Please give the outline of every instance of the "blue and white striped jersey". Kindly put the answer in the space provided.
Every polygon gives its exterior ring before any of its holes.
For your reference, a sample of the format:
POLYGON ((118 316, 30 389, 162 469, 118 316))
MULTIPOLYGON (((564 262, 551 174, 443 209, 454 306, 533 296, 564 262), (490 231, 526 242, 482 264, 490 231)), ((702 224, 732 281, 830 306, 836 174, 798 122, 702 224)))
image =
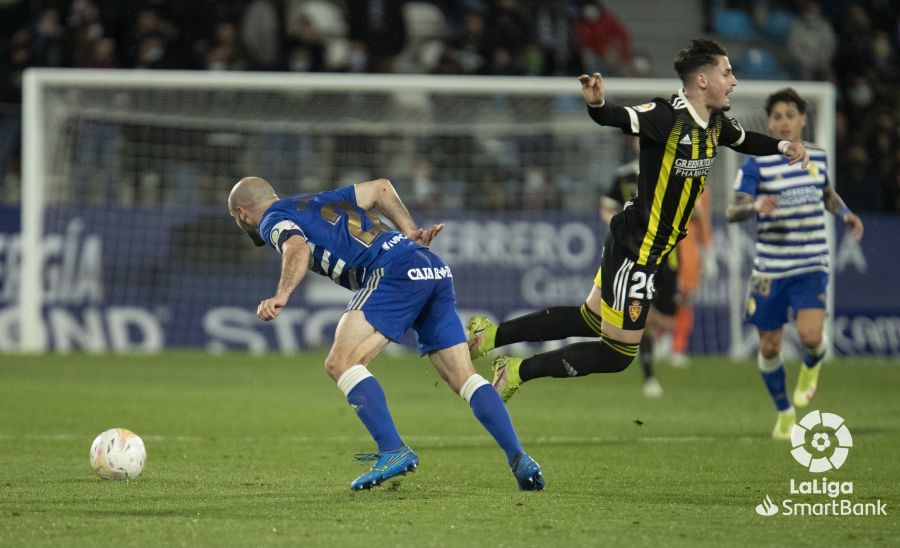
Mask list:
POLYGON ((387 253, 398 254, 404 249, 421 247, 394 228, 382 223, 380 219, 357 205, 354 186, 350 185, 336 190, 294 196, 276 201, 264 212, 259 225, 259 232, 262 239, 281 254, 283 242, 293 235, 299 235, 306 240, 311 250, 309 269, 318 274, 331 278, 335 283, 355 291, 365 284, 367 274, 382 261, 387 253))
POLYGON ((826 239, 825 216, 823 193, 828 184, 827 171, 827 159, 824 150, 813 145, 806 145, 810 158, 809 166, 804 170, 799 163, 790 166, 783 155, 748 157, 737 175, 734 187, 736 191, 755 197, 761 195, 775 195, 779 201, 773 217, 757 214, 757 236, 753 275, 780 278, 812 272, 828 272, 828 248, 826 239))

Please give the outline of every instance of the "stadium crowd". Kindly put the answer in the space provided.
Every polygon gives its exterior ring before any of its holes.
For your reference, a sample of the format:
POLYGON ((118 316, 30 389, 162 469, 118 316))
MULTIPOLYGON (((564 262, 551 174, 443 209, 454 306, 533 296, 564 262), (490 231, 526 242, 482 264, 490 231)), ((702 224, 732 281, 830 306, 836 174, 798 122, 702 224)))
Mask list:
MULTIPOLYGON (((19 178, 21 78, 25 67, 50 67, 363 72, 518 75, 574 75, 598 69, 608 76, 671 77, 672 73, 653 74, 648 57, 634 48, 635 38, 619 17, 598 0, 433 0, 427 1, 371 0, 0 0, 0 201, 17 199, 8 177, 19 178)), ((836 186, 849 205, 856 210, 900 212, 900 147, 898 143, 898 56, 900 52, 900 6, 893 0, 700 0, 705 18, 702 30, 730 47, 739 78, 807 79, 833 81, 838 91, 836 186)), ((533 205, 555 207, 552 189, 533 205)), ((524 168, 517 178, 522 182, 530 176, 524 168)))

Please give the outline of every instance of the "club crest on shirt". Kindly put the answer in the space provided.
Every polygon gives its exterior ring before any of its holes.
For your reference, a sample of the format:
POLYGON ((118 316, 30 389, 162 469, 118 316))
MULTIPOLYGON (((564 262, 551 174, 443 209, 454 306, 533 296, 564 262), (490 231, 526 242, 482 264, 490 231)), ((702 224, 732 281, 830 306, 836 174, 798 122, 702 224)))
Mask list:
POLYGON ((634 300, 636 301, 632 301, 628 308, 629 316, 631 318, 632 322, 636 322, 640 316, 642 311, 642 306, 640 301, 634 300))
POLYGON ((656 102, 650 102, 646 103, 632 107, 635 111, 643 113, 648 112, 652 110, 656 107, 656 102))

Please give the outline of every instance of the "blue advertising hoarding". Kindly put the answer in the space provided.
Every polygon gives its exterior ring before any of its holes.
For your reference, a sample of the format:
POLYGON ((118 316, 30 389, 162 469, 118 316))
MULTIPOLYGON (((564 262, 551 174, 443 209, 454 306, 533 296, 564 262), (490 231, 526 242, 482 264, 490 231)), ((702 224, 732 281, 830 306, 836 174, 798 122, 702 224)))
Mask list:
MULTIPOLYGON (((204 348, 210 350, 293 351, 327 344, 351 294, 322 276, 309 275, 278 320, 265 324, 255 317, 256 304, 273 293, 279 274, 279 256, 271 250, 254 248, 219 207, 199 212, 106 208, 50 208, 46 210, 43 269, 45 294, 44 316, 51 347, 56 350, 155 352, 167 348, 204 348)), ((557 211, 509 212, 447 212, 418 214, 421 222, 444 222, 448 225, 432 247, 452 267, 460 310, 464 318, 479 311, 500 320, 541 307, 583 303, 599 264, 606 229, 596 215, 557 211)), ((889 278, 900 260, 895 239, 900 230, 900 218, 874 215, 864 217, 867 232, 861 246, 839 227, 836 253, 832 260, 836 293, 834 349, 841 355, 900 355, 900 290, 889 278)), ((752 235, 742 231, 740 243, 728 241, 728 232, 717 224, 715 249, 720 276, 705 280, 696 301, 697 320, 690 347, 691 353, 720 354, 729 352, 728 303, 732 298, 726 279, 727 255, 735 246, 752 251, 752 235)), ((15 350, 18 337, 16 307, 20 258, 19 209, 0 209, 0 350, 15 350)))

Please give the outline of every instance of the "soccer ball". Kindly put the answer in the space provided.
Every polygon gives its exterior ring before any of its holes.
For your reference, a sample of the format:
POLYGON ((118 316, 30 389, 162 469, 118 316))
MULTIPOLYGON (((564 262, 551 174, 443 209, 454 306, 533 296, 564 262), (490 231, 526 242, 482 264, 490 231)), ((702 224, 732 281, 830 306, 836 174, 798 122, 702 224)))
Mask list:
POLYGON ((132 431, 122 428, 112 428, 98 435, 91 446, 90 455, 90 462, 93 469, 101 478, 115 480, 132 480, 138 478, 142 472, 146 459, 146 451, 142 439, 132 431))

